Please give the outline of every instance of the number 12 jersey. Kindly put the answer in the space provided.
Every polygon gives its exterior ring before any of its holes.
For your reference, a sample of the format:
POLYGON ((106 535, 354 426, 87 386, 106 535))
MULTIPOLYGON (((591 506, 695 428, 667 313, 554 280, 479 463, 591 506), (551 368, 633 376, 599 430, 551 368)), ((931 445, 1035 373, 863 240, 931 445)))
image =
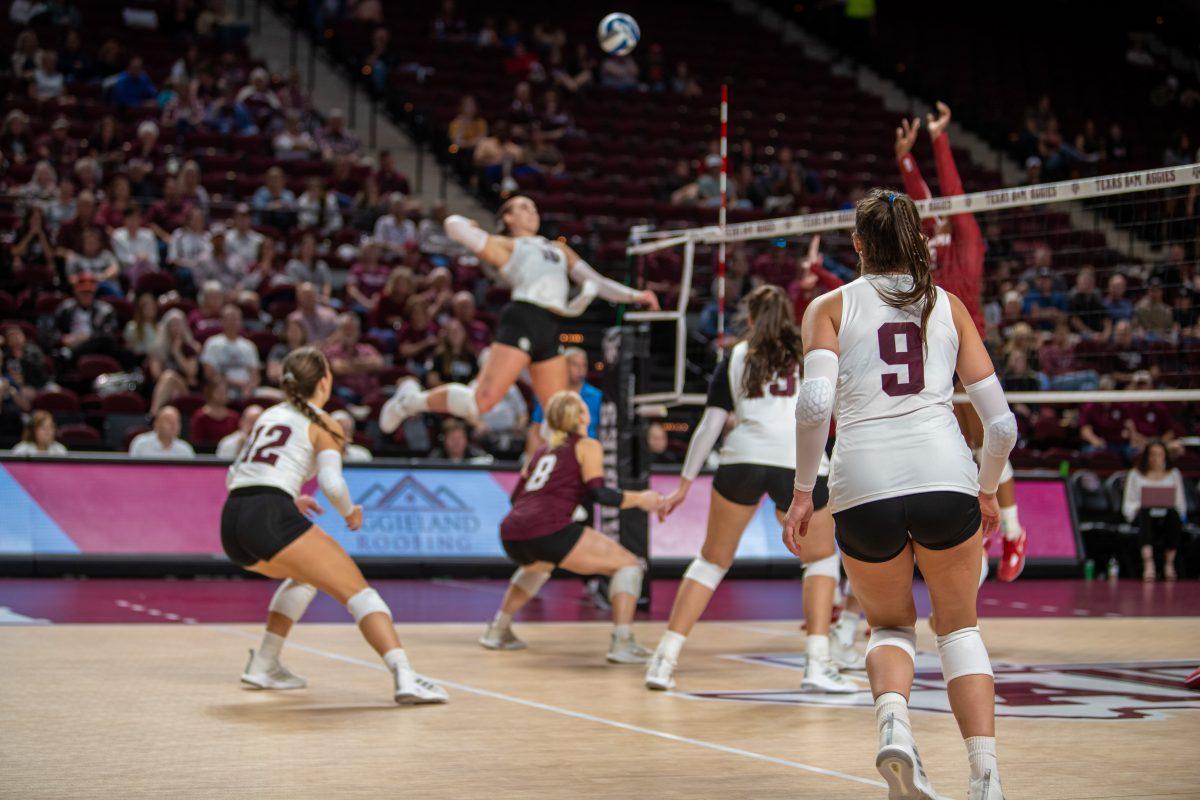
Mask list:
POLYGON ((875 287, 911 287, 911 277, 904 275, 866 275, 841 288, 842 314, 839 336, 839 369, 836 404, 837 434, 829 483, 831 508, 834 513, 871 501, 928 491, 953 491, 974 495, 978 492, 977 469, 953 413, 952 400, 959 342, 948 294, 940 288, 928 324, 925 345, 921 345, 920 308, 895 309, 883 301, 875 287))
POLYGON ((269 408, 261 414, 242 449, 228 471, 226 483, 229 490, 253 486, 267 486, 281 489, 293 497, 299 495, 304 484, 316 474, 315 452, 309 437, 310 419, 289 403, 283 402, 269 408))

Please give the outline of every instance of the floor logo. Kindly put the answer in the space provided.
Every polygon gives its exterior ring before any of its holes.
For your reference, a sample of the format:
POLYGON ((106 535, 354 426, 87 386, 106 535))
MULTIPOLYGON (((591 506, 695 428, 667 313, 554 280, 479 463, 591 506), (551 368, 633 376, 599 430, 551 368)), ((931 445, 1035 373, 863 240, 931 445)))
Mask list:
POLYGON ((453 512, 468 512, 472 510, 460 497, 447 487, 439 485, 435 490, 431 490, 410 474, 400 479, 389 488, 380 483, 374 483, 361 495, 356 499, 356 503, 362 505, 367 511, 401 512, 411 513, 432 512, 440 513, 453 512))
MULTIPOLYGON (((1039 665, 994 664, 997 717, 1102 720, 1163 719, 1172 711, 1200 709, 1200 693, 1186 689, 1182 682, 1197 665, 1192 661, 1133 661, 1121 662, 1039 665)), ((863 693, 840 695, 809 694, 790 689, 771 691, 679 692, 680 696, 702 699, 815 706, 872 707, 872 700, 862 674, 863 693)), ((910 703, 911 709, 951 713, 937 655, 919 652, 910 703)), ((804 657, 798 653, 727 656, 736 660, 800 672, 804 671, 804 657)))

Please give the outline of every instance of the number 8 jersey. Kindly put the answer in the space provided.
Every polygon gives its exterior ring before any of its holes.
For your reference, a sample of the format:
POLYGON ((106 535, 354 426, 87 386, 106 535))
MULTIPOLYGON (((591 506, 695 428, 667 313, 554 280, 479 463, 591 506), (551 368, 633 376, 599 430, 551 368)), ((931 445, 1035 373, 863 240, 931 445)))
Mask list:
POLYGON ((977 468, 953 414, 952 400, 959 342, 948 294, 940 288, 928 323, 926 340, 922 348, 919 308, 896 309, 884 302, 875 288, 891 285, 907 289, 912 278, 905 275, 869 275, 841 287, 842 311, 839 333, 839 369, 836 406, 837 434, 829 483, 831 508, 834 513, 871 501, 926 491, 954 491, 974 495, 978 493, 977 468))
POLYGON ((309 436, 310 420, 287 401, 268 408, 261 414, 242 449, 228 471, 226 483, 229 490, 255 486, 267 486, 281 489, 294 498, 300 494, 303 485, 316 474, 315 452, 309 436))

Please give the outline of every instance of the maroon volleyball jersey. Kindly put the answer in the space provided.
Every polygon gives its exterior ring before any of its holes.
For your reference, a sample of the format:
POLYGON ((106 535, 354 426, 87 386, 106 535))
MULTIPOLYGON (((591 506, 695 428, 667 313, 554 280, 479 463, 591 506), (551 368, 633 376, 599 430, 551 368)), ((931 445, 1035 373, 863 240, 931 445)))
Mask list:
POLYGON ((524 540, 549 535, 562 529, 571 523, 576 507, 583 503, 589 491, 583 480, 580 464, 576 456, 576 445, 581 437, 571 434, 560 447, 550 449, 548 443, 537 450, 531 460, 525 476, 521 478, 513 494, 512 509, 501 523, 500 530, 502 540, 524 540))

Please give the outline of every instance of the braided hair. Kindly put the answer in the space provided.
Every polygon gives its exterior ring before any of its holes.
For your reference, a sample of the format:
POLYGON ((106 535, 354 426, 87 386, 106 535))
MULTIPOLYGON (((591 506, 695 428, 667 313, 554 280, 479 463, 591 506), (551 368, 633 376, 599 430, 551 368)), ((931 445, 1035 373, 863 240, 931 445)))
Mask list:
POLYGON ((285 358, 282 365, 283 375, 281 386, 289 403, 312 422, 331 435, 340 446, 344 446, 344 434, 340 427, 336 429, 327 424, 321 415, 309 404, 309 399, 314 393, 320 380, 331 371, 328 362, 321 351, 311 346, 303 346, 291 351, 285 358))
POLYGON ((875 287, 882 300, 891 307, 901 309, 920 304, 922 341, 926 338, 927 327, 937 296, 936 286, 933 279, 927 242, 921 231, 921 220, 914 201, 906 194, 876 187, 856 205, 855 229, 862 243, 861 266, 862 274, 908 274, 912 279, 911 289, 875 287))

